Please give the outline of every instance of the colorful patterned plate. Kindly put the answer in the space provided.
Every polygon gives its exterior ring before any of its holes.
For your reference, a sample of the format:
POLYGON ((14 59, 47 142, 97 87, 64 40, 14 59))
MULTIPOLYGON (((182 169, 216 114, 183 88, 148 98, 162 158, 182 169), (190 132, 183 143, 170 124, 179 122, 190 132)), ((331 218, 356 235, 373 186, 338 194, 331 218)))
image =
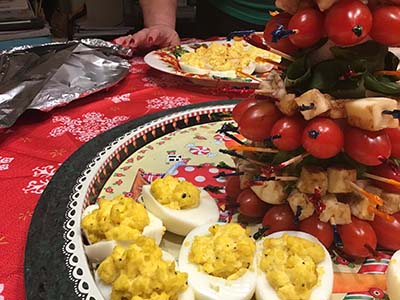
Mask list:
MULTIPOLYGON (((229 165, 233 165, 230 158, 217 151, 224 147, 225 136, 216 133, 237 101, 230 100, 191 105, 146 116, 117 127, 91 140, 74 153, 58 170, 42 195, 32 219, 25 255, 25 281, 28 300, 45 299, 83 299, 87 300, 103 299, 95 284, 92 274, 92 267, 88 263, 84 252, 80 224, 81 215, 84 208, 102 198, 110 199, 119 194, 136 194, 135 179, 137 174, 150 181, 169 169, 176 176, 185 178, 200 186, 209 184, 223 186, 223 180, 214 177, 219 171, 216 164, 223 162, 229 165)), ((335 272, 368 273, 384 273, 390 257, 389 255, 378 261, 369 259, 359 263, 351 263, 339 257, 333 257, 335 272)), ((355 285, 353 293, 332 295, 332 300, 353 299, 385 299, 385 293, 379 289, 360 290, 355 285)), ((167 232, 161 246, 168 251, 176 255, 183 239, 167 232)), ((216 199, 220 209, 220 220, 226 220, 231 216, 225 209, 223 195, 216 199)))

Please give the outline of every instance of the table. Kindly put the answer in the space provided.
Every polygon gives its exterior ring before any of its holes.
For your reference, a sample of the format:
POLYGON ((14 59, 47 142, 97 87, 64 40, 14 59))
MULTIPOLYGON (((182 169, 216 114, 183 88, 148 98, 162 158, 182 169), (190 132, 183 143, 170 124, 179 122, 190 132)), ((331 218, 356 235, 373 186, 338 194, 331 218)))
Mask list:
POLYGON ((0 300, 25 300, 24 281, 24 251, 31 218, 41 194, 61 164, 76 150, 83 144, 103 132, 130 120, 148 114, 175 107, 218 99, 237 98, 245 95, 235 94, 219 89, 194 86, 182 78, 160 72, 152 69, 145 64, 142 57, 134 57, 131 61, 131 67, 128 77, 109 90, 73 102, 66 106, 47 113, 36 111, 27 111, 11 128, 0 131, 0 189, 1 193, 0 230, 0 300))

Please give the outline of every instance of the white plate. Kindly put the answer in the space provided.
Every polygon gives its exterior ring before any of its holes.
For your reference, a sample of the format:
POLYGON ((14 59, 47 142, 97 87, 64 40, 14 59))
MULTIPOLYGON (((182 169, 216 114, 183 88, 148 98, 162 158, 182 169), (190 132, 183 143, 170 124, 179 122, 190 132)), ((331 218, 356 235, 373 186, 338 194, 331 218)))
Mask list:
MULTIPOLYGON (((220 84, 224 87, 253 88, 257 88, 259 84, 259 80, 255 80, 250 78, 239 77, 233 78, 214 78, 207 75, 197 75, 183 72, 172 63, 167 62, 162 58, 167 56, 172 59, 174 59, 173 52, 174 48, 165 48, 153 51, 149 53, 144 57, 144 61, 151 67, 160 71, 189 79, 193 84, 214 87, 220 84)), ((232 43, 231 41, 219 40, 220 41, 207 42, 203 42, 184 44, 180 45, 184 49, 192 49, 200 44, 209 45, 212 43, 219 43, 223 44, 228 43, 232 43)), ((255 78, 263 79, 263 74, 253 74, 255 78)), ((176 63, 179 63, 176 58, 176 63)))

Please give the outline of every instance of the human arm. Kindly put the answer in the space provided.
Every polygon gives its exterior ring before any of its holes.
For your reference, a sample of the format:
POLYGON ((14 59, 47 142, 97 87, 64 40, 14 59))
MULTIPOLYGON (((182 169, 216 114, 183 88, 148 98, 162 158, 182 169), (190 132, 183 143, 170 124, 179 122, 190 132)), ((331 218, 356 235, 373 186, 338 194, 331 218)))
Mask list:
POLYGON ((142 8, 145 28, 134 34, 126 36, 116 39, 116 43, 120 44, 126 47, 129 47, 135 50, 147 50, 152 48, 174 46, 180 43, 179 37, 175 30, 176 16, 177 0, 140 0, 140 4, 142 8))

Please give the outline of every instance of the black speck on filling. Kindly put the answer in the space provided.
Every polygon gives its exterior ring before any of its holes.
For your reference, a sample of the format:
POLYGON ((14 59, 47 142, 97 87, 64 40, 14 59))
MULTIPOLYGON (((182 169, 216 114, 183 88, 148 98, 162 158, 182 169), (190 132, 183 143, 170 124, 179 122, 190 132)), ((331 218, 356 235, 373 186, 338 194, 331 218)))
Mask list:
POLYGON ((185 193, 183 193, 182 196, 183 199, 187 197, 187 194, 185 193))

